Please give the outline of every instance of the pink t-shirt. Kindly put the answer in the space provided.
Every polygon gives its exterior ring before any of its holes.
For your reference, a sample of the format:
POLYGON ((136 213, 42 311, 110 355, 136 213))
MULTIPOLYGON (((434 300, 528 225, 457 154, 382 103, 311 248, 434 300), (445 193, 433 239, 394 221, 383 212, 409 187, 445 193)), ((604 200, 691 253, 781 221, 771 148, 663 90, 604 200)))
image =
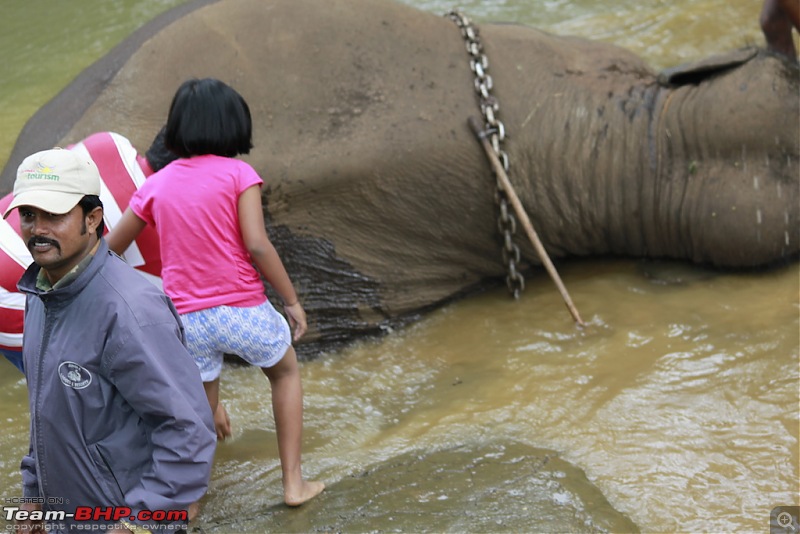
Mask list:
POLYGON ((161 274, 165 293, 171 297, 179 313, 183 314, 222 305, 247 307, 259 305, 266 300, 263 285, 243 242, 238 217, 238 200, 241 193, 250 187, 263 184, 262 180, 250 165, 240 160, 212 155, 203 155, 174 161, 150 177, 132 197, 129 206, 136 215, 155 228, 159 236, 162 267, 161 274))

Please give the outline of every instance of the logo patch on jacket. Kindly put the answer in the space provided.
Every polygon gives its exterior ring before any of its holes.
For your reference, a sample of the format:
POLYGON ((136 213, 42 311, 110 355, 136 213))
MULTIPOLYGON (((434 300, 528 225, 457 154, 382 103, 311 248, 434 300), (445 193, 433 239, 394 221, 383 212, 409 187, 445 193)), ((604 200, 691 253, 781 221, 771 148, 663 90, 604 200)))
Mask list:
POLYGON ((58 371, 60 379, 64 385, 76 389, 83 389, 92 383, 92 376, 88 370, 73 362, 69 361, 65 361, 59 365, 58 371))

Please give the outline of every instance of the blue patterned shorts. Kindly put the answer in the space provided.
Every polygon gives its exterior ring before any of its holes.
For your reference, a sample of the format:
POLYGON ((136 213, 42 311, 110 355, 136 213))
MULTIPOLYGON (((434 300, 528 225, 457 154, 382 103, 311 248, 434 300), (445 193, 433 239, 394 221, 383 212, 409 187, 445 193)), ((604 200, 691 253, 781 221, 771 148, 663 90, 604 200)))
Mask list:
POLYGON ((251 364, 263 368, 272 367, 282 359, 291 344, 291 332, 286 319, 276 311, 268 300, 261 305, 252 307, 240 307, 220 306, 181 315, 185 331, 188 351, 194 358, 204 382, 212 381, 220 376, 224 353, 235 354, 251 364))

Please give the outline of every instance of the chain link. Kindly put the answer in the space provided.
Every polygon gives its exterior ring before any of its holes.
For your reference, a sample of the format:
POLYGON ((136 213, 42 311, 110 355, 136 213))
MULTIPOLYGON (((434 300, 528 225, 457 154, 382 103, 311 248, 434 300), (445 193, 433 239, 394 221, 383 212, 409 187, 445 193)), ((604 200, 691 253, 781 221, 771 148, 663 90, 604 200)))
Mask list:
MULTIPOLYGON (((458 11, 452 11, 446 14, 461 30, 470 59, 470 68, 475 75, 474 86, 478 97, 481 113, 484 119, 484 129, 492 147, 506 172, 509 168, 509 158, 502 145, 506 135, 503 123, 498 119, 499 105, 497 99, 491 93, 493 81, 488 72, 489 65, 488 58, 484 53, 478 30, 467 17, 458 11)), ((495 201, 498 207, 498 229, 503 238, 502 259, 507 269, 506 283, 513 298, 518 299, 525 286, 524 276, 516 269, 520 261, 520 250, 513 240, 516 229, 516 219, 509 207, 508 197, 505 191, 498 185, 495 194, 495 201)))

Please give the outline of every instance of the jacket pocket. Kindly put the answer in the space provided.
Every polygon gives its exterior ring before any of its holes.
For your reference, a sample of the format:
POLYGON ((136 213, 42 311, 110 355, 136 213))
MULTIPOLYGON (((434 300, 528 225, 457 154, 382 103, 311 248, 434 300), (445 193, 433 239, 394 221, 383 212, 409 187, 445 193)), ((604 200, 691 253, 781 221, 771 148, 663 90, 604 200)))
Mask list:
POLYGON ((125 503, 124 494, 122 491, 116 476, 107 460, 97 444, 89 446, 89 453, 95 465, 98 478, 98 484, 104 492, 111 503, 117 503, 121 504, 125 503))

